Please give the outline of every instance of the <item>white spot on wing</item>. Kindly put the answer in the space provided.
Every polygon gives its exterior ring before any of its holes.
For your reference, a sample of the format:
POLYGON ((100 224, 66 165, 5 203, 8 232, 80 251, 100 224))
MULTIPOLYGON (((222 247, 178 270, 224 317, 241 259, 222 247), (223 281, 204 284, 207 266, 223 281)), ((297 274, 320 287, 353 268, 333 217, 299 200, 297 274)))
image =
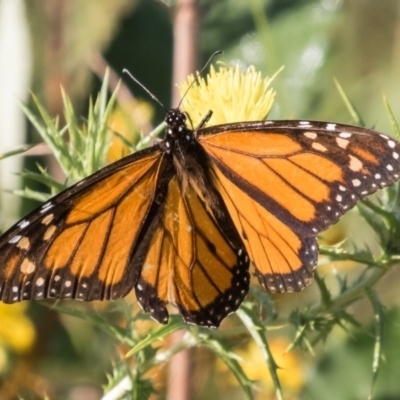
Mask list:
POLYGON ((303 135, 308 138, 313 140, 317 138, 317 134, 314 132, 304 132, 303 135))
POLYGON ((47 225, 51 222, 54 217, 54 214, 52 213, 44 217, 42 221, 41 222, 42 224, 47 225))
POLYGON ((332 123, 328 123, 326 126, 326 130, 333 131, 336 129, 336 124, 332 123))
POLYGON ((10 239, 8 243, 13 244, 19 242, 19 240, 20 240, 22 236, 20 235, 15 235, 14 237, 10 239))
POLYGON ((339 137, 337 137, 336 140, 337 145, 341 148, 344 149, 346 149, 349 143, 350 143, 349 140, 344 139, 339 137))
POLYGON ((353 135, 349 132, 342 132, 338 135, 342 138, 345 138, 346 139, 351 137, 353 135))
POLYGON ((23 229, 29 225, 30 223, 30 222, 26 220, 24 220, 20 221, 17 225, 22 229, 23 229))
MULTIPOLYGON (((23 260, 20 267, 22 273, 25 274, 31 274, 36 268, 34 263, 27 258, 24 258, 24 262, 23 260)), ((25 285, 25 286, 30 284, 30 282, 26 282, 25 285)), ((44 278, 39 278, 42 279, 44 278)))
POLYGON ((46 241, 50 239, 52 237, 56 230, 56 226, 55 225, 51 225, 45 232, 43 236, 43 240, 46 241))
POLYGON ((54 206, 51 202, 49 202, 45 203, 43 206, 42 204, 42 208, 40 212, 41 213, 43 213, 47 211, 54 206))
POLYGON ((45 280, 41 277, 39 277, 36 281, 36 286, 42 286, 44 284, 45 280))
POLYGON ((328 150, 326 147, 321 144, 317 142, 313 142, 311 147, 316 150, 318 151, 325 152, 328 150))
POLYGON ((357 158, 351 155, 349 157, 350 159, 349 168, 353 171, 357 172, 361 170, 363 166, 363 163, 357 158))
POLYGON ((25 250, 29 248, 30 246, 30 242, 28 238, 26 237, 22 237, 20 241, 18 242, 17 247, 23 250, 25 250))

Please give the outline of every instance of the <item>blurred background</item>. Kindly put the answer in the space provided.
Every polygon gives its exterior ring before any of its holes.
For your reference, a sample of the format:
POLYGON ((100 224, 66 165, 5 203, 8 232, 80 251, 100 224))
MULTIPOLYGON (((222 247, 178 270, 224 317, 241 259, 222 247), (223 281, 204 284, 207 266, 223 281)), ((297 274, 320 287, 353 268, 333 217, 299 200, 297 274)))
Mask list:
MULTIPOLYGON (((41 99, 52 116, 63 117, 60 87, 65 89, 79 115, 86 116, 89 96, 96 97, 107 65, 111 68, 110 90, 114 89, 119 78, 123 79, 116 110, 110 122, 112 129, 129 137, 139 131, 146 134, 163 120, 164 110, 122 72, 125 67, 162 101, 165 107, 176 106, 179 100, 175 87, 189 73, 201 68, 214 50, 224 50, 218 60, 238 64, 244 68, 254 64, 265 76, 274 74, 281 66, 285 67, 273 83, 278 95, 269 119, 314 119, 347 123, 353 122, 334 84, 334 77, 338 80, 362 117, 366 126, 391 134, 391 125, 382 100, 383 94, 387 97, 396 117, 400 118, 400 5, 399 0, 238 0, 101 0, 0 0, 0 153, 41 140, 24 117, 20 103, 31 104, 30 90, 41 99)), ((0 399, 100 399, 114 364, 120 362, 121 345, 93 324, 55 311, 38 303, 32 302, 9 306, 0 305, 0 399)), ((281 369, 280 377, 286 399, 350 399, 367 398, 371 382, 374 339, 373 316, 370 305, 360 300, 351 311, 362 327, 349 332, 336 328, 323 344, 317 346, 313 353, 296 349, 285 353, 295 334, 291 328, 269 335, 271 349, 281 369)), ((203 348, 190 353, 189 369, 175 368, 167 365, 152 376, 158 383, 158 393, 151 398, 189 399, 243 399, 243 393, 225 366, 203 348), (182 378, 190 381, 190 397, 179 397, 173 390, 182 385, 182 378)), ((374 399, 400 399, 400 353, 399 276, 394 272, 379 284, 382 303, 386 306, 384 353, 385 359, 378 376, 374 399)), ((16 173, 41 163, 59 180, 64 180, 54 160, 42 154, 14 157, 0 162, 0 225, 2 232, 38 203, 22 200, 10 192, 23 186, 24 182, 16 173)), ((242 367, 254 382, 254 397, 261 399, 275 398, 268 372, 256 346, 247 338, 242 338, 234 349, 244 359, 242 367)), ((374 242, 355 212, 322 236, 325 243, 336 243, 347 237, 359 244, 374 242)), ((311 287, 301 294, 274 296, 276 307, 288 316, 293 309, 311 304, 316 294, 311 287)), ((90 308, 110 314, 112 322, 124 326, 123 313, 114 313, 107 304, 79 305, 80 309, 90 308)), ((353 266, 328 265, 320 268, 329 283, 333 271, 342 268, 351 277, 353 266)), ((115 148, 110 154, 110 161, 124 155, 124 149, 115 148)))

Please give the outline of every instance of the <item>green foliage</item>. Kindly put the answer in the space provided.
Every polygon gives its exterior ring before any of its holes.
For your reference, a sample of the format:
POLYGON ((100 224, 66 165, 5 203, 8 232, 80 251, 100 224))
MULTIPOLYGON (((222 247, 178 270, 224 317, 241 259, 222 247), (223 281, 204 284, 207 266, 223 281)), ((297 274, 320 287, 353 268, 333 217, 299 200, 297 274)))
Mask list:
POLYGON ((0 154, 0 160, 16 155, 22 154, 30 149, 34 147, 35 146, 29 145, 25 145, 7 152, 0 154))
MULTIPOLYGON (((62 89, 62 95, 64 107, 64 115, 67 125, 60 129, 58 118, 52 118, 36 96, 32 95, 36 106, 40 114, 41 120, 28 108, 23 106, 26 115, 54 154, 70 183, 74 183, 92 174, 105 165, 105 159, 109 144, 109 130, 107 124, 115 102, 116 89, 110 100, 107 100, 108 94, 108 72, 104 79, 102 87, 98 97, 94 105, 90 100, 87 122, 80 124, 69 99, 62 89)), ((43 173, 42 183, 48 184, 50 188, 54 189, 54 181, 43 173)))

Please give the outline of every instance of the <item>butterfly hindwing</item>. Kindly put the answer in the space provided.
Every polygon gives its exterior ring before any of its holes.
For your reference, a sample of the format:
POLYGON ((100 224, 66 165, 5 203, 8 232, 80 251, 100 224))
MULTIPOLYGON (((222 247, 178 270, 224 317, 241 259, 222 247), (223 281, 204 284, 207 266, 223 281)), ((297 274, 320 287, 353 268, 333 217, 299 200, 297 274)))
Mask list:
POLYGON ((256 273, 262 286, 273 292, 292 291, 300 290, 310 283, 313 277, 313 271, 316 265, 318 250, 318 245, 315 237, 303 237, 299 235, 231 182, 215 167, 215 184, 222 196, 238 231, 241 235, 249 256, 256 268, 256 273))
POLYGON ((29 215, 3 235, 0 245, 0 294, 1 300, 8 303, 28 299, 49 297, 84 300, 113 299, 125 296, 133 286, 139 272, 129 267, 129 262, 138 243, 142 228, 151 215, 154 200, 160 190, 159 183, 165 167, 164 155, 156 145, 150 149, 135 154, 102 170, 68 189, 29 215))
POLYGON ((167 196, 160 223, 152 236, 152 240, 143 264, 142 272, 135 289, 137 298, 144 310, 150 312, 153 318, 160 322, 166 322, 168 318, 166 306, 169 301, 174 302, 186 321, 205 326, 218 326, 224 317, 237 309, 248 292, 249 284, 249 260, 244 250, 231 244, 226 225, 209 210, 193 188, 189 186, 182 188, 176 175, 169 183, 167 196))
POLYGON ((400 169, 399 157, 400 145, 388 137, 369 130, 346 125, 304 121, 267 121, 250 123, 222 125, 204 129, 198 132, 200 142, 211 159, 210 167, 213 171, 215 184, 223 197, 254 264, 261 283, 273 291, 287 291, 300 290, 311 281, 313 269, 317 260, 317 250, 316 235, 334 223, 359 200, 378 189, 391 184, 399 179, 400 169))

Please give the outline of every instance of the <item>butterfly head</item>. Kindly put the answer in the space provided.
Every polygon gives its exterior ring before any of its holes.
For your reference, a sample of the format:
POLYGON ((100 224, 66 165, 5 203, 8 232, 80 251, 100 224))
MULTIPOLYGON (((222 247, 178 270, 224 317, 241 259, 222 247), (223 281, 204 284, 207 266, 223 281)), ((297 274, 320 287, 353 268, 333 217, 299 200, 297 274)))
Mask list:
POLYGON ((182 127, 186 127, 186 120, 187 118, 185 114, 177 108, 171 108, 173 109, 169 110, 165 118, 165 121, 170 129, 178 128, 182 126, 182 127))
POLYGON ((175 141, 179 141, 182 145, 185 141, 185 143, 192 143, 194 136, 193 131, 188 128, 186 124, 187 115, 185 114, 177 108, 173 108, 166 114, 165 121, 167 124, 165 144, 167 152, 171 152, 171 151, 174 146, 175 141))

